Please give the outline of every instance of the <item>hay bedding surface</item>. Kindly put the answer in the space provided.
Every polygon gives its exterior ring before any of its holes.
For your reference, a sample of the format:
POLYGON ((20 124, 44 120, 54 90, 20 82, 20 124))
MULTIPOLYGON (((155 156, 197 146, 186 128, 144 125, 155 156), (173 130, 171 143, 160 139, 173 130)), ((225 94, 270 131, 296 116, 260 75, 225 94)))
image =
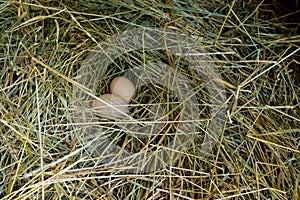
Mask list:
MULTIPOLYGON (((0 1, 0 74, 1 78, 0 131, 0 198, 7 199, 296 199, 300 199, 300 159, 300 112, 299 23, 299 1, 291 1, 287 4, 282 1, 149 1, 0 1), (77 127, 73 125, 71 103, 76 74, 88 53, 93 50, 97 43, 112 35, 136 26, 143 27, 173 27, 185 33, 201 37, 203 48, 212 55, 212 59, 218 66, 226 92, 226 102, 227 109, 223 131, 216 144, 207 157, 199 156, 198 148, 201 143, 201 137, 196 138, 188 152, 183 153, 175 166, 151 173, 134 175, 118 173, 118 169, 110 169, 99 167, 99 163, 84 150, 77 134, 77 127)), ((97 90, 107 90, 107 83, 97 90)))

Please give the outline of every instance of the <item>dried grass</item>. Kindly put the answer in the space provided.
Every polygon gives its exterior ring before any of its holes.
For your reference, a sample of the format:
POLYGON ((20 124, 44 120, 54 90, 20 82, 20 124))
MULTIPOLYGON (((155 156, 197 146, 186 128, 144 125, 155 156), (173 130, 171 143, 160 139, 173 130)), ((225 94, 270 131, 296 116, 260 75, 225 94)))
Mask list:
MULTIPOLYGON (((140 1, 68 1, 2 1, 0 3, 0 99, 0 143, 0 199, 7 199, 296 199, 300 199, 300 77, 300 61, 299 10, 289 14, 281 4, 270 1, 233 1, 229 3, 222 1, 160 1, 154 0, 140 1), (118 170, 101 167, 97 158, 91 157, 78 137, 78 127, 73 124, 71 104, 74 87, 81 87, 76 80, 77 72, 87 55, 105 38, 133 27, 150 27, 173 27, 185 33, 201 37, 203 48, 212 55, 213 62, 217 64, 223 80, 216 80, 226 88, 226 98, 225 102, 228 107, 223 131, 215 146, 208 156, 199 156, 200 137, 195 139, 189 151, 183 153, 175 166, 145 174, 121 174, 118 170)), ((107 84, 98 89, 97 93, 107 89, 107 84)), ((191 79, 198 79, 194 73, 191 79)))

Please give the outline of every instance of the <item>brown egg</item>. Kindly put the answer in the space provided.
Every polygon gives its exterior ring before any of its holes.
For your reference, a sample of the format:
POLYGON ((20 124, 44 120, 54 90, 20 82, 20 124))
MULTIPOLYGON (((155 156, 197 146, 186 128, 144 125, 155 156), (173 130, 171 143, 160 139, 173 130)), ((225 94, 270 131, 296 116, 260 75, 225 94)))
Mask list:
POLYGON ((127 103, 129 103, 132 97, 133 98, 135 94, 135 87, 133 83, 128 79, 125 77, 121 76, 113 79, 110 85, 110 92, 114 94, 116 94, 120 96, 125 99, 127 103))
POLYGON ((97 110, 97 114, 102 115, 100 116, 111 118, 118 118, 124 116, 121 112, 117 111, 119 110, 127 114, 128 112, 128 102, 126 102, 123 98, 116 94, 104 94, 99 96, 99 98, 103 100, 113 106, 113 108, 100 101, 97 100, 93 101, 93 105, 92 106, 97 110), (117 108, 118 110, 115 109, 114 108, 117 108))

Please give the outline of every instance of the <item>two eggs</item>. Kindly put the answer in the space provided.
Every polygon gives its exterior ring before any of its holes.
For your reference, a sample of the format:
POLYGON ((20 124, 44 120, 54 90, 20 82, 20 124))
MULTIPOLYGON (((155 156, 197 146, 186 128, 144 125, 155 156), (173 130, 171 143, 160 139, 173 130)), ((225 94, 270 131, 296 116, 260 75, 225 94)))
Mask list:
POLYGON ((122 116, 122 112, 127 114, 129 113, 129 109, 128 107, 131 100, 135 95, 135 87, 133 83, 128 79, 126 77, 120 76, 115 78, 114 78, 110 84, 110 93, 100 95, 99 98, 104 101, 104 102, 96 100, 92 103, 93 108, 100 112, 101 115, 103 116, 115 118, 122 116))

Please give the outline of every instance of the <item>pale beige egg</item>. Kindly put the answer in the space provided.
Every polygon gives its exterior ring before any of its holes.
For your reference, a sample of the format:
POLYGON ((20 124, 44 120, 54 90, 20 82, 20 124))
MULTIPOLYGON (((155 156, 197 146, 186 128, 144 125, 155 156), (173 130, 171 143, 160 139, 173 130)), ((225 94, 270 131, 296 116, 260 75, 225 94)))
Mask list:
POLYGON ((104 95, 100 95, 99 98, 110 104, 113 108, 100 101, 97 100, 93 101, 93 108, 97 110, 97 114, 104 117, 111 118, 118 118, 123 116, 125 115, 118 111, 119 110, 125 113, 128 114, 128 102, 118 95, 116 94, 102 94, 104 95), (115 108, 119 109, 118 110, 114 109, 115 108))
POLYGON ((121 76, 113 79, 110 85, 110 92, 114 94, 116 94, 120 96, 125 99, 127 103, 129 103, 132 97, 133 98, 135 94, 135 87, 133 83, 128 79, 125 77, 121 76))

